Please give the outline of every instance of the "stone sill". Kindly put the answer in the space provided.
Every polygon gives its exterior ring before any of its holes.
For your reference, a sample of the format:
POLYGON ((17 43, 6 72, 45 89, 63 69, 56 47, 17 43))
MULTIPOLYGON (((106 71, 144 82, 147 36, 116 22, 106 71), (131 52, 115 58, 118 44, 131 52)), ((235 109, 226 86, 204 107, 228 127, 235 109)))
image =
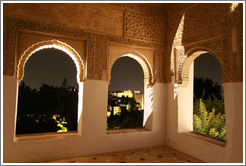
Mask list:
POLYGON ((111 130, 107 130, 107 134, 117 134, 126 133, 141 132, 147 132, 145 131, 149 132, 152 131, 145 128, 135 128, 133 129, 121 129, 111 130))
POLYGON ((208 136, 206 136, 193 132, 185 132, 181 133, 181 134, 193 137, 198 139, 204 141, 217 145, 222 147, 226 147, 226 142, 221 140, 215 139, 217 138, 212 138, 208 136))
POLYGON ((58 139, 70 137, 77 137, 81 135, 76 131, 68 131, 70 132, 56 133, 58 132, 43 133, 27 134, 16 135, 14 139, 14 142, 31 141, 49 140, 52 139, 58 139))

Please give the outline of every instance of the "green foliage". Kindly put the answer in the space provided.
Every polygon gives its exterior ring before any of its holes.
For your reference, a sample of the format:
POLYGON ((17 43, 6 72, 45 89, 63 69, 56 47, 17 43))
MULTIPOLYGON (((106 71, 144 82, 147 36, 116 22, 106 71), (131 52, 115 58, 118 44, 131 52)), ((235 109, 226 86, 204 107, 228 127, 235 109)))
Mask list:
POLYGON ((193 124, 193 131, 201 134, 206 135, 213 137, 218 138, 225 140, 226 135, 225 124, 224 104, 223 100, 214 99, 216 100, 211 100, 211 97, 206 100, 200 99, 195 101, 194 104, 193 124))
POLYGON ((65 117, 61 118, 60 117, 59 119, 60 115, 53 115, 53 119, 57 122, 57 127, 61 128, 56 132, 67 132, 68 131, 67 127, 63 126, 66 124, 69 124, 65 121, 65 117))
POLYGON ((203 97, 199 99, 195 98, 194 97, 194 102, 193 106, 194 114, 199 114, 200 110, 200 101, 201 99, 204 104, 206 108, 207 113, 208 112, 212 112, 213 108, 215 110, 215 114, 222 113, 220 114, 225 114, 224 103, 224 99, 223 95, 221 95, 221 99, 218 99, 216 96, 212 95, 214 97, 208 96, 207 100, 206 98, 205 100, 203 97))
POLYGON ((142 127, 143 119, 143 111, 130 110, 120 115, 110 115, 107 120, 107 128, 110 129, 115 129, 132 128, 138 128, 142 127))

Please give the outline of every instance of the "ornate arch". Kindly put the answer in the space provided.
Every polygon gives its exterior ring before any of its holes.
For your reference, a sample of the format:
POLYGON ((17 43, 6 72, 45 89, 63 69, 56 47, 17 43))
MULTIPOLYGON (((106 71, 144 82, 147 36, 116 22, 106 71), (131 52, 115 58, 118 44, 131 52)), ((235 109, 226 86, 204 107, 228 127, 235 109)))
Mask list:
MULTIPOLYGON (((195 61, 194 60, 202 54, 207 53, 209 53, 215 57, 218 61, 220 65, 220 66, 222 70, 222 65, 221 61, 216 53, 212 50, 205 47, 197 47, 192 49, 191 49, 186 52, 185 57, 187 57, 182 64, 181 69, 179 72, 179 76, 181 81, 181 85, 183 86, 187 86, 189 82, 189 73, 191 64, 195 61)), ((221 73, 223 73, 222 71, 221 73)))
POLYGON ((73 60, 76 66, 77 70, 77 81, 79 82, 83 82, 84 78, 84 65, 82 60, 77 52, 70 46, 65 43, 62 42, 54 39, 55 40, 51 40, 39 42, 34 44, 26 49, 24 53, 21 56, 17 66, 17 72, 16 76, 19 81, 23 79, 24 74, 24 70, 25 64, 29 57, 39 50, 49 48, 55 48, 63 51, 67 53, 73 60))
POLYGON ((154 83, 154 76, 152 68, 150 64, 147 59, 142 54, 135 50, 131 50, 129 53, 129 51, 121 52, 113 56, 114 57, 110 60, 109 67, 109 71, 108 82, 110 82, 111 78, 111 71, 112 67, 116 60, 122 57, 129 57, 135 59, 141 66, 143 70, 144 74, 144 82, 149 84, 148 85, 148 86, 152 86, 154 83))

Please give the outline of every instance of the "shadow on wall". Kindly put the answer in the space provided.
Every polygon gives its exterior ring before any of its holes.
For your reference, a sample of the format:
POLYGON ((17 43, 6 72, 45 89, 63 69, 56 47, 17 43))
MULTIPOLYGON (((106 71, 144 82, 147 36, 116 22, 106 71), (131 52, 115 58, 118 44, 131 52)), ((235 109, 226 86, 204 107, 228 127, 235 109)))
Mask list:
POLYGON ((153 122, 153 114, 152 116, 153 112, 153 87, 149 87, 145 86, 145 91, 144 98, 145 96, 144 111, 145 109, 144 114, 144 118, 143 125, 146 129, 151 130, 152 130, 153 122))

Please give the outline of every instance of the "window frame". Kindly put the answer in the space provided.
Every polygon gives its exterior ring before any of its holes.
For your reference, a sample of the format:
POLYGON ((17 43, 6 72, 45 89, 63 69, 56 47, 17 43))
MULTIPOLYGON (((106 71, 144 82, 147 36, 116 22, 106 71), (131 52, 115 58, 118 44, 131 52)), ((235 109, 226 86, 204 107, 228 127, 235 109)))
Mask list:
MULTIPOLYGON (((178 132, 179 134, 183 134, 187 136, 191 136, 198 139, 218 145, 224 147, 226 147, 226 139, 224 140, 223 141, 217 138, 214 138, 208 135, 204 135, 193 131, 193 108, 194 102, 193 104, 194 82, 194 62, 199 56, 203 54, 207 54, 207 53, 213 56, 218 62, 221 70, 222 82, 223 82, 222 67, 221 63, 214 52, 208 49, 202 48, 203 49, 197 48, 196 49, 192 49, 189 51, 187 51, 187 57, 185 61, 184 61, 182 65, 182 69, 180 74, 181 80, 182 80, 180 84, 175 84, 174 89, 176 89, 174 93, 174 97, 176 91, 176 95, 178 98, 178 132), (188 98, 188 103, 187 101, 188 98), (188 109, 187 107, 188 104, 188 109)), ((226 108, 224 103, 225 111, 225 115, 226 113, 226 108)))
POLYGON ((16 71, 17 87, 16 100, 14 128, 14 142, 32 140, 39 140, 55 138, 71 137, 76 136, 81 136, 82 130, 81 132, 82 128, 81 116, 83 108, 83 91, 85 75, 84 64, 82 59, 78 52, 73 48, 69 45, 63 42, 56 39, 51 39, 53 40, 46 40, 32 44, 32 45, 25 49, 24 53, 21 55, 19 60, 17 63, 16 71), (17 115, 18 108, 17 107, 18 103, 18 98, 19 94, 18 90, 20 82, 23 79, 24 73, 25 64, 30 56, 31 56, 36 52, 43 49, 48 49, 50 48, 54 48, 62 51, 66 53, 74 62, 77 70, 77 75, 76 75, 78 86, 79 84, 78 95, 78 107, 77 130, 75 134, 73 131, 65 133, 42 133, 24 134, 20 134, 16 135, 17 115))

